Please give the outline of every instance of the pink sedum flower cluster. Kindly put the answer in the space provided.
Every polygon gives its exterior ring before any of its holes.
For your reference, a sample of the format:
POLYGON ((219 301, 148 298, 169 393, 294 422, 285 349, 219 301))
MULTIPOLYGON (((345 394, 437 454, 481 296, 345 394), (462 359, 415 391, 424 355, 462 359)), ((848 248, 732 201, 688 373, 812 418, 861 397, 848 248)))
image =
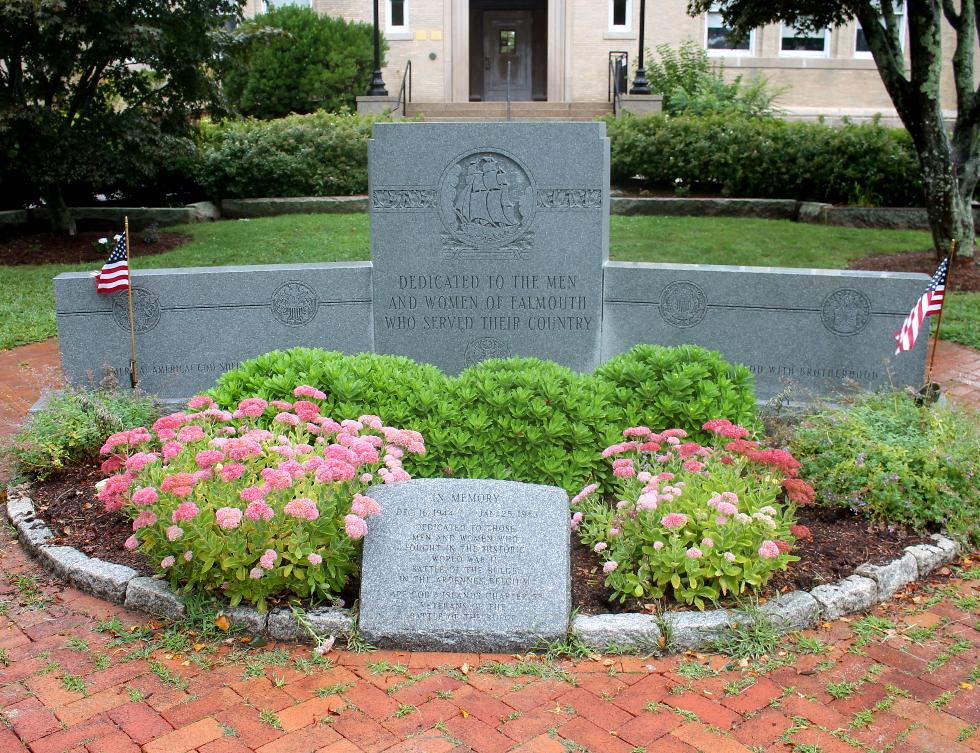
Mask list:
POLYGON ((406 456, 425 453, 424 439, 417 431, 385 426, 379 416, 365 415, 337 420, 324 415, 319 403, 328 396, 309 384, 294 388, 291 400, 243 399, 231 411, 222 410, 209 395, 191 398, 186 409, 160 418, 149 428, 139 427, 109 436, 102 447, 104 472, 111 475, 99 485, 98 497, 108 510, 123 509, 132 516, 134 533, 125 543, 126 549, 144 549, 173 582, 200 590, 222 592, 234 605, 244 600, 264 608, 269 597, 292 594, 302 597, 337 593, 357 567, 357 544, 368 532, 369 520, 382 512, 377 500, 362 493, 372 483, 394 484, 411 478, 403 465, 406 456))
POLYGON ((793 502, 813 499, 807 493, 808 485, 796 476, 800 464, 785 450, 767 448, 747 438, 750 431, 725 419, 712 419, 702 427, 718 438, 713 447, 691 440, 681 428, 656 432, 643 425, 623 430, 623 439, 601 452, 612 464, 615 502, 606 502, 592 483, 572 498, 571 527, 602 561, 606 582, 618 599, 671 597, 700 608, 719 599, 764 584, 773 571, 787 566, 794 540, 810 534, 806 527, 792 525, 793 502))

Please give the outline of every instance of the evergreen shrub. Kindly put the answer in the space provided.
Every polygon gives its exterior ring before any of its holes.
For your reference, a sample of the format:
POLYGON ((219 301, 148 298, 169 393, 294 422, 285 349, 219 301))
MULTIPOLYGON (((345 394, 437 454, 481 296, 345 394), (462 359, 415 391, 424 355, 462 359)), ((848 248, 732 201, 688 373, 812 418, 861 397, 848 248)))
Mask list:
POLYGON ((680 184, 697 190, 716 191, 732 197, 775 198, 875 206, 918 206, 922 204, 921 170, 911 139, 905 130, 874 124, 831 126, 821 123, 789 122, 782 119, 717 115, 700 117, 691 115, 669 116, 607 118, 607 127, 611 140, 611 175, 613 184, 624 184, 641 175, 643 186, 671 189, 680 184))
POLYGON ((333 195, 350 195, 367 192, 367 147, 373 124, 381 117, 318 112, 307 115, 294 115, 270 121, 249 120, 206 126, 202 130, 197 179, 215 199, 333 195))
POLYGON ((222 84, 229 104, 241 114, 265 119, 283 117, 293 113, 308 113, 320 110, 333 112, 343 108, 354 109, 357 95, 367 91, 373 71, 373 38, 371 25, 321 14, 311 8, 286 6, 272 9, 245 23, 241 29, 242 41, 228 61, 222 84))

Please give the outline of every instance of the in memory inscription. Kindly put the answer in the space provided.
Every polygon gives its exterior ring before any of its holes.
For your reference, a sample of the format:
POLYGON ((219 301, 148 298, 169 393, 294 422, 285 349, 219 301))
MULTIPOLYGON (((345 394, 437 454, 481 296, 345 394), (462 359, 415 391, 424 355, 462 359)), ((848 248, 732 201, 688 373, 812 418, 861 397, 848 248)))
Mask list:
POLYGON ((519 356, 545 357, 584 372, 598 365, 602 309, 602 265, 608 256, 608 143, 602 123, 505 123, 499 124, 395 123, 376 125, 369 149, 376 350, 434 363, 450 374, 488 358, 519 356))
POLYGON ((503 651, 526 649, 542 641, 565 637, 570 610, 568 497, 561 488, 497 480, 449 479, 418 479, 406 483, 374 488, 370 493, 382 504, 382 514, 370 523, 364 547, 359 628, 368 640, 380 646, 430 650, 503 651))

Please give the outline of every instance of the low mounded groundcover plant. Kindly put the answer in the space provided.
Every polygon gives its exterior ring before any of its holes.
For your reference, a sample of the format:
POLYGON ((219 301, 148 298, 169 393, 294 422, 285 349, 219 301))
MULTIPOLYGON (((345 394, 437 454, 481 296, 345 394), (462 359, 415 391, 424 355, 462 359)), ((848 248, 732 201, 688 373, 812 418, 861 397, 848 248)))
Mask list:
MULTIPOLYGON (((295 384, 311 384, 326 393, 322 412, 334 416, 379 415, 392 424, 413 429, 425 435, 427 454, 405 459, 405 468, 415 476, 490 478, 556 485, 574 494, 590 478, 607 485, 614 479, 598 450, 617 440, 621 427, 633 425, 672 426, 685 429, 693 439, 707 440, 710 436, 701 425, 720 414, 754 430, 758 425, 752 375, 746 367, 729 363, 720 354, 693 346, 668 347, 639 345, 601 365, 594 374, 580 374, 553 362, 534 358, 491 359, 471 366, 455 377, 448 377, 435 367, 398 356, 364 353, 353 355, 303 348, 265 354, 223 374, 209 393, 219 406, 231 409, 247 396, 258 395, 268 400, 289 399, 295 384)), ((272 414, 259 419, 265 427, 272 414)))
POLYGON ((813 482, 821 504, 850 510, 882 525, 903 525, 919 530, 944 530, 973 544, 980 542, 980 529, 976 524, 980 514, 980 413, 957 406, 923 405, 919 396, 899 390, 860 395, 837 407, 829 407, 804 419, 793 435, 790 447, 802 463, 802 472, 813 482))
POLYGON ((219 410, 209 396, 192 398, 188 410, 161 417, 149 428, 139 427, 111 434, 102 448, 104 472, 117 472, 102 483, 98 497, 108 510, 122 510, 133 520, 133 533, 125 546, 143 550, 176 588, 185 592, 222 593, 233 606, 245 601, 266 612, 270 597, 326 600, 340 592, 350 576, 359 570, 359 541, 368 530, 368 519, 381 511, 377 501, 360 493, 375 483, 394 483, 411 478, 402 467, 402 456, 426 452, 422 436, 417 432, 384 426, 378 416, 366 415, 338 422, 321 414, 318 403, 326 395, 312 386, 295 387, 293 401, 271 401, 256 397, 243 399, 234 411, 219 410), (262 417, 269 417, 269 430, 256 426, 262 417))
POLYGON ((669 429, 657 432, 642 426, 625 429, 624 440, 608 447, 601 455, 611 459, 617 483, 612 492, 612 503, 599 496, 597 483, 588 485, 572 499, 572 526, 582 541, 600 556, 608 585, 617 600, 671 598, 701 609, 725 596, 740 596, 763 587, 774 572, 799 559, 790 554, 796 539, 810 535, 805 526, 795 525, 795 505, 813 502, 813 489, 797 476, 800 463, 786 450, 767 448, 747 438, 748 430, 725 419, 713 419, 702 426, 717 437, 713 447, 688 440, 684 429, 669 429))

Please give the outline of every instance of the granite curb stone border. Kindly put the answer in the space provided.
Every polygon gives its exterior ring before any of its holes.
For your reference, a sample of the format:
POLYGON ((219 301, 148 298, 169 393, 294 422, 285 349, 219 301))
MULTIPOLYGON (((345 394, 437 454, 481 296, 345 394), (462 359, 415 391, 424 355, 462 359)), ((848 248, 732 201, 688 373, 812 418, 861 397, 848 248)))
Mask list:
MULTIPOLYGON (((87 556, 75 548, 50 544, 54 534, 36 515, 29 484, 8 485, 5 512, 25 549, 49 571, 85 592, 135 611, 172 619, 185 615, 184 603, 163 580, 140 576, 134 569, 87 556)), ((819 622, 866 610, 890 598, 896 591, 956 558, 958 544, 944 535, 933 534, 933 543, 905 547, 905 554, 884 565, 862 564, 852 575, 835 583, 818 585, 809 592, 798 591, 782 594, 761 606, 760 612, 786 631, 809 628, 819 622)), ((595 651, 612 649, 641 652, 656 650, 665 636, 674 651, 706 649, 735 623, 750 619, 745 613, 725 608, 700 612, 674 611, 660 618, 650 614, 629 613, 574 616, 569 633, 595 651)), ((274 609, 264 616, 249 606, 222 609, 232 625, 276 641, 312 642, 312 637, 288 609, 274 609)), ((305 612, 305 620, 318 635, 343 635, 355 628, 351 609, 324 607, 305 612)))

